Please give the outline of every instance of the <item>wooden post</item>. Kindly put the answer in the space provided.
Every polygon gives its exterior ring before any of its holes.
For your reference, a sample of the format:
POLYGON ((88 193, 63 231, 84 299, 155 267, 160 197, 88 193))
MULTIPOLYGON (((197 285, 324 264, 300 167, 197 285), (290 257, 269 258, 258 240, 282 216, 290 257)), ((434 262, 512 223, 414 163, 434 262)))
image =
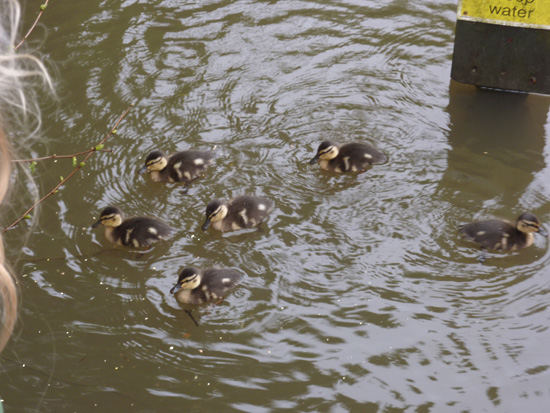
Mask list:
POLYGON ((550 0, 459 0, 451 78, 459 82, 485 87, 514 91, 550 94, 550 0))

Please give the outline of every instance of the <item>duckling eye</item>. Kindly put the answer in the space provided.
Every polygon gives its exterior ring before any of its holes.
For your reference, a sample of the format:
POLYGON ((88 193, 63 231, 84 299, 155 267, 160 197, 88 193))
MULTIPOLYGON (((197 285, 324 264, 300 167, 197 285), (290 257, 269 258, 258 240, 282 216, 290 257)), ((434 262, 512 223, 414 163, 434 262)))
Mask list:
POLYGON ((181 281, 182 286, 183 285, 192 281, 196 278, 196 274, 194 274, 192 275, 187 277, 181 281))
POLYGON ((220 213, 221 209, 221 207, 220 207, 214 211, 210 214, 210 218, 214 217, 215 216, 219 213, 220 213))
POLYGON ((157 158, 153 159, 146 163, 146 166, 150 166, 160 162, 163 159, 161 158, 157 158))

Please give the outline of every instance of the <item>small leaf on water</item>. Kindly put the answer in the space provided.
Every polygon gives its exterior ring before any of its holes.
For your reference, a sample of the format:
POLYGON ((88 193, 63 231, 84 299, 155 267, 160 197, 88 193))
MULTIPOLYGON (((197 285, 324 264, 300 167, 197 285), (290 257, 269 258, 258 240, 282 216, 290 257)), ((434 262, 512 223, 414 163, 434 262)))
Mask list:
POLYGON ((79 165, 80 167, 84 167, 85 166, 85 162, 81 162, 79 165))
POLYGON ((35 161, 32 161, 29 166, 30 166, 31 173, 34 173, 35 172, 35 168, 37 164, 35 161))
POLYGON ((46 9, 47 5, 46 4, 42 4, 40 7, 40 10, 43 11, 46 9))
POLYGON ((115 129, 113 129, 112 132, 112 134, 117 134, 117 130, 115 129))
POLYGON ((98 151, 104 148, 104 145, 102 144, 98 145, 95 147, 96 152, 97 151, 98 151))
POLYGON ((60 181, 63 181, 64 177, 62 176, 60 176, 60 181))
POLYGON ((74 155, 72 158, 72 163, 73 167, 76 166, 77 162, 77 159, 74 155))
POLYGON ((32 218, 31 215, 28 214, 24 216, 23 219, 31 219, 32 218))

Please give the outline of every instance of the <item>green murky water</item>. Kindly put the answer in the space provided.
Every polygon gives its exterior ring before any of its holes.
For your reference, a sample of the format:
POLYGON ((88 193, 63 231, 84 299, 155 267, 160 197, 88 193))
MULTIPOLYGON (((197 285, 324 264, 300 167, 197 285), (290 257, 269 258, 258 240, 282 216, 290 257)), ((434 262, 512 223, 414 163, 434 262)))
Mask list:
MULTIPOLYGON (((59 102, 44 106, 44 140, 22 150, 21 157, 78 152, 96 145, 131 102, 136 104, 106 145, 114 153, 98 153, 55 195, 42 204, 37 227, 27 230, 27 223, 5 235, 8 254, 19 277, 23 303, 18 331, 1 358, 0 393, 7 411, 237 411, 256 412, 279 411, 435 412, 448 411, 544 411, 550 402, 548 349, 549 291, 547 239, 537 238, 534 246, 522 252, 490 258, 484 266, 476 261, 477 249, 457 237, 457 224, 494 215, 512 219, 529 209, 545 223, 550 221, 550 172, 547 166, 550 98, 480 91, 449 81, 457 2, 245 0, 189 1, 161 0, 93 1, 52 2, 29 44, 42 52, 53 70, 59 102), (221 304, 200 310, 200 326, 196 328, 169 293, 182 266, 190 265, 239 267, 247 276, 240 287, 221 304), (101 231, 89 228, 107 204, 117 204, 129 214, 158 216, 174 225, 175 237, 144 256, 108 245, 101 231), (263 231, 223 235, 200 230, 208 200, 246 193, 268 195, 278 204, 263 231), (177 184, 160 185, 134 173, 150 150, 158 148, 168 152, 189 148, 216 148, 214 167, 185 194, 177 184), (320 141, 329 138, 339 141, 366 140, 389 155, 389 162, 358 176, 333 176, 307 163, 320 141)), ((39 162, 35 177, 44 194, 72 170, 71 160, 39 162)), ((13 210, 2 215, 3 227, 13 221, 31 202, 19 193, 13 196, 13 210)), ((24 27, 33 22, 39 2, 29 0, 24 27)))

